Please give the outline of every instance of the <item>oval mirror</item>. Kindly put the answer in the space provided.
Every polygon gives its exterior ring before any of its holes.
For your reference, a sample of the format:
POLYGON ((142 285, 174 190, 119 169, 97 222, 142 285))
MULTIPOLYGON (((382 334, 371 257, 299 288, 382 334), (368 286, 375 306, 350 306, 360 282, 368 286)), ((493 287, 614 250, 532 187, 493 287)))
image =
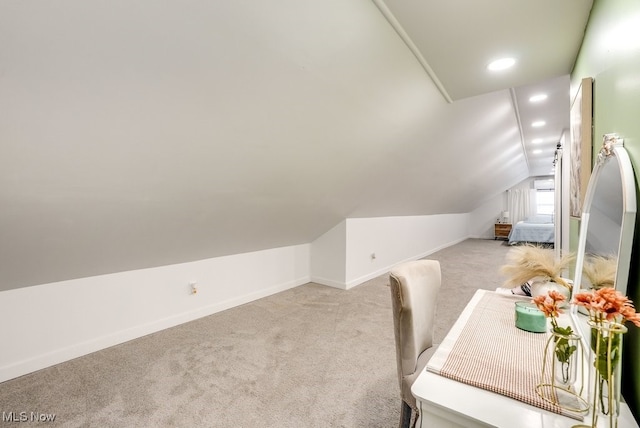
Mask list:
MULTIPOLYGON (((628 155, 623 145, 623 141, 614 134, 605 134, 603 141, 603 145, 597 157, 587 188, 581 221, 575 270, 573 295, 578 292, 594 288, 607 287, 614 287, 626 296, 636 213, 636 194, 633 168, 628 155)), ((581 330, 583 339, 589 337, 585 316, 574 308, 573 313, 576 324, 581 330)))

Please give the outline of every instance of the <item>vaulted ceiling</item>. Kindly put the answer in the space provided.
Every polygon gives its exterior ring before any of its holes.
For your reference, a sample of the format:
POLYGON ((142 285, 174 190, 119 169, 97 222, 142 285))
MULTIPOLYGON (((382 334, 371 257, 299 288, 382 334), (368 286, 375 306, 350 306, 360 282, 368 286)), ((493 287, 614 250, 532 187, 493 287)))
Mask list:
POLYGON ((593 1, 573 0, 544 0, 536 1, 484 0, 480 1, 454 0, 416 2, 412 0, 373 0, 382 12, 397 30, 424 65, 426 70, 438 85, 444 97, 453 101, 507 89, 511 90, 529 170, 531 176, 550 174, 555 149, 563 131, 569 127, 569 88, 568 77, 577 56, 593 1), (486 67, 492 61, 504 57, 514 58, 517 62, 512 69, 496 72, 488 72, 486 67), (529 97, 543 93, 549 96, 543 101, 531 104, 529 97), (546 121, 545 127, 535 128, 530 125, 538 121, 546 121))
POLYGON ((545 113, 548 124, 544 142, 554 147, 563 128, 568 126, 569 74, 580 45, 591 2, 582 0, 426 1, 313 0, 212 2, 201 0, 173 2, 115 0, 107 2, 64 1, 32 2, 13 0, 0 2, 0 290, 68 279, 310 242, 346 217, 465 213, 529 176, 548 173, 553 152, 538 165, 530 148, 533 132, 526 124, 545 113), (520 56, 513 74, 488 77, 484 68, 490 57, 507 53, 520 56), (524 101, 544 87, 559 93, 557 104, 550 95, 542 112, 524 101))

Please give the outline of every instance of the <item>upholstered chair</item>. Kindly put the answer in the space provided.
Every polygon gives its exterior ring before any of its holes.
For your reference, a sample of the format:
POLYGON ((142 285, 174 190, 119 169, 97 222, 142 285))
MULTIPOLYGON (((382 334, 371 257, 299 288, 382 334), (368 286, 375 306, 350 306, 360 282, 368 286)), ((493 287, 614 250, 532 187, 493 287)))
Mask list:
POLYGON ((433 343, 433 337, 437 296, 441 285, 441 271, 439 262, 434 260, 419 260, 400 264, 392 268, 390 272, 390 287, 391 291, 397 362, 397 368, 401 398, 401 415, 399 427, 403 428, 415 426, 419 415, 415 397, 411 394, 411 387, 417 377, 425 367, 436 348, 433 343))

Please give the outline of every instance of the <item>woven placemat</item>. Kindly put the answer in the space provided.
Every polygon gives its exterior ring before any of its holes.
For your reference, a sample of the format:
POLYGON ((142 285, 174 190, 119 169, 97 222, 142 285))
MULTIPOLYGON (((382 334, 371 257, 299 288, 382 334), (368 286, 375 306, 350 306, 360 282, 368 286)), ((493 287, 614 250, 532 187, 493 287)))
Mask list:
POLYGON ((515 327, 515 300, 511 297, 487 291, 480 299, 463 326, 458 337, 449 350, 442 350, 443 354, 432 360, 441 362, 426 365, 428 370, 448 378, 494 392, 549 411, 582 420, 582 415, 569 411, 541 398, 536 392, 536 386, 540 381, 543 363, 544 349, 548 338, 547 334, 526 332, 515 327))

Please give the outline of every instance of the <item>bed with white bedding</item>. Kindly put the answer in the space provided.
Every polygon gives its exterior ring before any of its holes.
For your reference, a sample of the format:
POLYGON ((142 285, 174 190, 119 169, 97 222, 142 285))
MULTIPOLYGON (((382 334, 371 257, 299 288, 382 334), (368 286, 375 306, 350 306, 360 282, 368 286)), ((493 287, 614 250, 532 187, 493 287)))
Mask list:
POLYGON ((538 243, 553 244, 555 228, 552 215, 537 215, 516 223, 513 227, 508 238, 508 243, 511 245, 522 243, 538 243))

